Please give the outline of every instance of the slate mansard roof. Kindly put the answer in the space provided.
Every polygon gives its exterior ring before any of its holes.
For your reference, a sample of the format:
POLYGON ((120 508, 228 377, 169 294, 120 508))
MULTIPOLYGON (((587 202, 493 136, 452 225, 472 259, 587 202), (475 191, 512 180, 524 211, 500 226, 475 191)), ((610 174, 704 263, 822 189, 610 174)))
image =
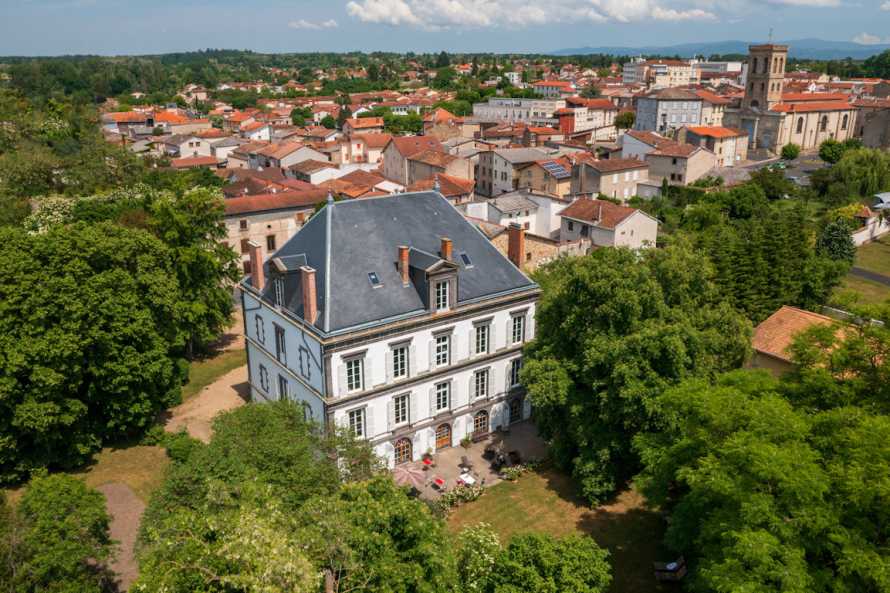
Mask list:
MULTIPOLYGON (((307 223, 266 262, 266 284, 263 296, 273 301, 273 280, 282 268, 275 260, 303 262, 315 270, 318 314, 314 326, 323 334, 336 334, 410 317, 428 315, 425 288, 414 281, 414 271, 423 272, 438 263, 442 237, 451 239, 453 247, 452 264, 457 270, 457 306, 535 288, 538 286, 505 258, 484 235, 437 192, 417 192, 374 198, 330 203, 307 223), (398 249, 402 244, 410 248, 409 264, 412 269, 412 282, 404 287, 398 268, 398 249), (375 287, 369 280, 369 273, 375 273, 380 283, 375 287), (463 253, 469 257, 470 265, 463 262, 463 253)), ((299 273, 285 274, 284 307, 298 317, 303 318, 302 289, 299 273)))

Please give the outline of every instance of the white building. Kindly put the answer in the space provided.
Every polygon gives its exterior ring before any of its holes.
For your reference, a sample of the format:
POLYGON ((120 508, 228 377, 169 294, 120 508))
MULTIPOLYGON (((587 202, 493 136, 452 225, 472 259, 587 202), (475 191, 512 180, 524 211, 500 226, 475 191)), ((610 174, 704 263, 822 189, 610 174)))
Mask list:
POLYGON ((301 402, 314 419, 351 428, 356 435, 366 439, 390 466, 420 458, 424 452, 457 445, 463 437, 480 438, 499 427, 528 417, 531 408, 519 383, 522 346, 535 335, 534 315, 539 289, 438 193, 425 192, 334 203, 332 200, 262 266, 261 246, 252 244, 253 277, 241 283, 251 395, 255 401, 289 399, 301 402))
POLYGON ((638 209, 617 205, 608 201, 583 198, 575 201, 561 212, 562 222, 560 237, 562 242, 576 241, 580 239, 588 239, 596 246, 628 247, 634 249, 656 247, 658 223, 656 219, 638 209))
POLYGON ((486 103, 474 103, 473 108, 473 118, 481 122, 508 122, 512 123, 519 122, 540 125, 554 125, 558 123, 555 112, 567 105, 564 99, 537 99, 503 98, 490 97, 486 103))

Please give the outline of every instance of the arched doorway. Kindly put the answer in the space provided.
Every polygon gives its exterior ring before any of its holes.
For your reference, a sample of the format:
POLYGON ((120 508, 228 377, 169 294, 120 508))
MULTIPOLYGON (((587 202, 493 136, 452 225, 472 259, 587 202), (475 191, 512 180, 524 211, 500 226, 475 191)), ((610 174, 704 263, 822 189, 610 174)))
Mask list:
POLYGON ((452 446, 452 432, 450 424, 445 423, 438 426, 435 433, 436 445, 436 450, 444 449, 452 446))
POLYGON ((476 437, 486 435, 489 431, 489 413, 485 410, 480 410, 474 415, 473 424, 473 436, 476 437))
POLYGON ((522 398, 517 397, 509 401, 509 406, 508 410, 509 412, 509 416, 508 420, 510 424, 521 421, 523 416, 522 412, 523 402, 522 398))
POLYGON ((396 441, 394 448, 395 454, 395 464, 397 465, 409 462, 412 460, 412 442, 407 438, 401 438, 396 441))

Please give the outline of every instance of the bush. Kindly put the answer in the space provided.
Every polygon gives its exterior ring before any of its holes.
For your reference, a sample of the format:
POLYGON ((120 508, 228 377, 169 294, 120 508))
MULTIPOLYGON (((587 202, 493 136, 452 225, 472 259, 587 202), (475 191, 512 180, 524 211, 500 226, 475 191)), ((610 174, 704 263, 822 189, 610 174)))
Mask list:
POLYGON ((457 485, 452 489, 442 494, 438 501, 440 508, 445 511, 464 503, 477 500, 484 492, 484 488, 480 485, 457 485))
POLYGON ((799 145, 792 143, 784 145, 781 151, 781 157, 786 160, 791 160, 796 159, 799 155, 801 150, 799 145))
POLYGON ((105 507, 105 499, 100 493, 87 487, 81 480, 61 474, 47 477, 37 477, 30 482, 16 510, 7 514, 7 525, 14 526, 15 536, 10 541, 11 556, 3 559, 12 563, 11 591, 49 591, 87 593, 99 593, 107 589, 113 580, 104 565, 112 556, 113 546, 108 531, 110 519, 105 507))

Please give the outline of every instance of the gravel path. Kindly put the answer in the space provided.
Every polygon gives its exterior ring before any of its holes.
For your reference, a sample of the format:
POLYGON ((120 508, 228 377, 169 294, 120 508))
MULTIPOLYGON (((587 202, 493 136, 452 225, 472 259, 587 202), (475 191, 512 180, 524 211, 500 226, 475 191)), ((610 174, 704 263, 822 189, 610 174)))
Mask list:
POLYGON ((111 517, 110 536, 119 543, 118 553, 110 568, 117 576, 117 584, 120 591, 126 591, 138 575, 138 565, 134 553, 134 548, 142 515, 145 509, 145 504, 138 498, 130 487, 122 483, 114 482, 102 485, 97 488, 105 497, 108 511, 111 517))
POLYGON ((234 370, 224 375, 219 379, 206 387, 199 393, 182 404, 170 410, 165 426, 166 432, 178 432, 182 427, 193 437, 208 443, 211 436, 212 420, 218 413, 236 408, 245 404, 249 394, 247 379, 247 365, 234 370))

